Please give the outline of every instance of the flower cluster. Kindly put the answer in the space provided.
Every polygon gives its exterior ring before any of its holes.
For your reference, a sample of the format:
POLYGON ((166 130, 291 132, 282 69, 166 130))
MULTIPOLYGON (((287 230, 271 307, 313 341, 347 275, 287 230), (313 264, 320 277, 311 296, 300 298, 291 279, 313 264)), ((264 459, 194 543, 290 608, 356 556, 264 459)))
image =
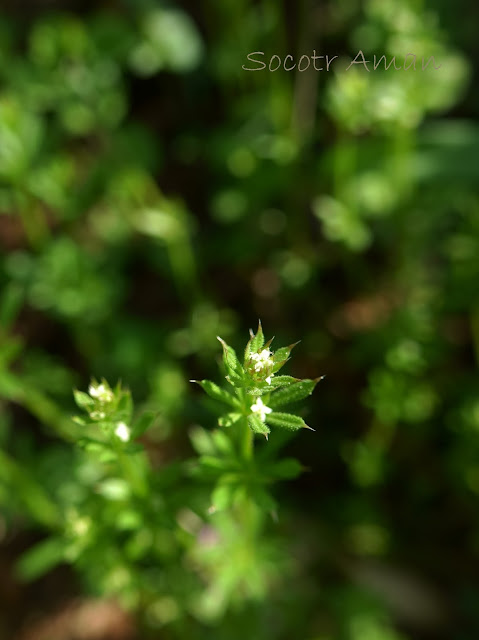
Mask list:
POLYGON ((223 347, 223 361, 226 372, 226 379, 234 388, 235 394, 222 389, 208 379, 198 382, 208 395, 230 406, 230 411, 219 418, 219 425, 227 427, 242 423, 254 432, 261 434, 267 438, 270 432, 269 425, 291 429, 309 428, 301 417, 293 414, 277 411, 278 407, 304 398, 311 394, 320 378, 313 380, 302 380, 285 375, 275 375, 289 359, 291 350, 297 343, 277 349, 274 353, 270 348, 272 339, 265 343, 261 322, 255 335, 251 330, 250 337, 245 349, 243 364, 241 364, 234 350, 220 338, 218 338, 223 347))
POLYGON ((88 394, 78 391, 74 392, 76 402, 87 414, 89 418, 75 418, 76 422, 83 425, 92 424, 98 425, 104 432, 125 443, 131 440, 131 428, 127 425, 131 424, 131 417, 132 405, 129 391, 123 389, 119 383, 113 390, 105 379, 100 382, 93 380, 88 388, 88 394))
POLYGON ((114 395, 107 382, 100 383, 93 382, 89 385, 88 392, 94 403, 91 410, 89 410, 90 417, 94 420, 101 420, 105 418, 109 409, 108 405, 111 405, 114 399, 114 395))
POLYGON ((248 365, 248 369, 253 376, 253 377, 257 376, 261 379, 262 378, 270 385, 273 376, 272 372, 274 365, 274 361, 272 357, 272 352, 266 348, 257 353, 251 353, 248 365))
POLYGON ((92 398, 97 400, 101 403, 110 403, 114 398, 113 392, 112 392, 107 383, 103 383, 99 384, 97 383, 93 383, 89 385, 88 393, 92 398))

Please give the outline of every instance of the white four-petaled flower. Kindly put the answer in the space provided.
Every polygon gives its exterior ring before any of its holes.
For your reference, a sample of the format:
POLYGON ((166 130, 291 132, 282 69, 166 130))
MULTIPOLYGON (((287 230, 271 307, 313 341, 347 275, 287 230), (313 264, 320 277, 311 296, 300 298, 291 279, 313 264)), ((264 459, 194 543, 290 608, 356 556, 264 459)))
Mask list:
POLYGON ((272 409, 264 404, 261 398, 257 398, 256 402, 250 407, 253 412, 258 414, 262 422, 264 422, 267 414, 271 413, 272 409))
POLYGON ((127 425, 123 422, 119 422, 115 430, 115 434, 116 434, 118 438, 125 442, 129 441, 130 437, 130 431, 127 425))

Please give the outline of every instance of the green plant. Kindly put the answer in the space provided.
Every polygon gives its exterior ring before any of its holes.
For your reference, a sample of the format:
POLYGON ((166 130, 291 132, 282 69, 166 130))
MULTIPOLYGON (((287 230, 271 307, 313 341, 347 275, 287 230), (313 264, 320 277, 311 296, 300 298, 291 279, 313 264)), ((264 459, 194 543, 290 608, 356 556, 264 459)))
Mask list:
POLYGON ((230 409, 218 419, 219 429, 211 431, 196 426, 190 437, 199 458, 154 467, 148 455, 148 440, 139 440, 155 420, 155 414, 147 411, 135 419, 131 393, 118 384, 113 389, 106 380, 92 380, 87 393, 76 390, 73 396, 84 415, 75 417, 77 450, 71 475, 64 483, 51 536, 25 553, 19 566, 24 577, 34 578, 62 560, 75 564, 91 589, 101 595, 113 595, 156 626, 175 622, 183 638, 185 620, 193 618, 202 622, 218 620, 228 610, 265 597, 273 584, 284 581, 289 569, 284 545, 276 531, 266 531, 277 508, 270 489, 273 482, 297 476, 304 467, 293 458, 278 458, 278 450, 284 439, 264 443, 254 456, 254 434, 268 437, 271 426, 293 431, 308 427, 301 416, 276 410, 311 394, 319 379, 305 380, 277 374, 289 358, 293 345, 272 352, 259 323, 257 334, 251 333, 241 364, 233 349, 221 339, 228 390, 206 380, 198 382, 208 395, 230 409))
MULTIPOLYGON (((0 284, 0 557, 15 561, 21 548, 32 547, 20 566, 33 577, 64 558, 86 579, 86 593, 113 594, 145 616, 149 626, 167 625, 152 637, 202 638, 196 619, 215 619, 215 640, 390 637, 397 625, 411 638, 423 634, 421 621, 403 619, 385 588, 379 595, 347 567, 349 558, 362 576, 378 566, 398 594, 403 580, 388 569, 394 565, 441 589, 445 607, 461 613, 432 627, 430 634, 450 640, 479 638, 479 589, 470 578, 479 542, 479 458, 476 439, 479 428, 479 249, 477 88, 470 84, 477 41, 468 13, 445 1, 391 0, 313 4, 225 0, 221 3, 142 1, 55 3, 50 10, 28 0, 0 9, 0 284), (222 415, 243 412, 188 388, 188 378, 216 380, 216 335, 239 346, 243 309, 251 309, 281 335, 302 337, 301 360, 292 364, 311 378, 323 367, 336 379, 326 396, 301 415, 309 425, 335 424, 317 434, 278 428, 267 420, 272 397, 288 387, 243 396, 264 434, 245 429, 246 418, 210 431, 209 410, 222 415), (136 400, 131 420, 72 422, 72 386, 81 387, 89 373, 114 381, 121 375, 136 400), (313 52, 340 54, 331 73, 244 72, 241 68, 245 52, 299 56, 313 52), (368 60, 417 58, 417 70, 345 68, 360 48, 368 60), (299 463, 277 456, 280 446, 312 470, 294 482, 275 483, 275 464, 292 476, 301 470, 299 463), (151 429, 133 436, 138 423, 153 419, 148 410, 158 411, 151 429), (420 61, 432 55, 441 68, 422 71, 420 61), (185 435, 190 428, 196 458, 185 435)), ((24 618, 43 614, 42 581, 12 588, 24 618)), ((6 605, 0 617, 0 637, 17 637, 16 614, 6 605)), ((222 378, 223 386, 241 403, 241 392, 222 378)), ((411 607, 423 601, 408 589, 411 607)))
POLYGON ((303 428, 311 429, 299 415, 275 411, 277 408, 303 399, 310 395, 321 378, 300 380, 287 375, 275 376, 289 359, 290 353, 295 344, 280 348, 274 353, 269 349, 272 339, 265 344, 261 322, 256 334, 252 332, 244 353, 244 362, 241 364, 234 350, 218 337, 223 347, 223 363, 227 373, 225 377, 234 390, 234 395, 228 390, 222 389, 208 379, 198 382, 205 392, 214 399, 229 406, 231 410, 219 418, 219 425, 225 427, 236 425, 244 431, 244 446, 246 455, 250 457, 252 448, 252 433, 263 434, 267 440, 270 432, 269 426, 295 430, 303 428))

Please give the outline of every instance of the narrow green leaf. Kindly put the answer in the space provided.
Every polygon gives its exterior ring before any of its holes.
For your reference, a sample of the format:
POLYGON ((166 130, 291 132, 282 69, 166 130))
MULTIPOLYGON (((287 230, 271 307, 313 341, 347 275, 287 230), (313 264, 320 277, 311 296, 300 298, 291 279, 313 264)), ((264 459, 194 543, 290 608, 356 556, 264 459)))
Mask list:
POLYGON ((207 380, 197 381, 192 379, 191 382, 194 382, 200 385, 202 388, 209 396, 218 401, 226 404, 233 407, 239 407, 240 405, 238 399, 234 397, 234 396, 211 381, 207 380))
POLYGON ((213 456, 202 456, 199 461, 199 464, 203 467, 209 470, 223 471, 227 471, 231 470, 232 466, 231 461, 213 456))
POLYGON ((227 484, 222 483, 217 486, 213 492, 212 497, 212 505, 215 511, 221 511, 227 509, 232 506, 236 487, 235 485, 227 484))
POLYGON ((83 437, 78 440, 76 444, 81 448, 92 452, 96 451, 105 450, 112 451, 112 444, 108 441, 104 441, 91 437, 83 437))
POLYGON ((16 566, 16 571, 21 579, 31 581, 40 577, 57 565, 64 561, 65 553, 65 544, 63 540, 59 538, 50 538, 37 544, 25 552, 21 557, 16 566))
POLYGON ((93 399, 87 394, 83 392, 78 390, 73 391, 75 402, 80 408, 88 410, 94 407, 95 403, 93 399))
POLYGON ((0 447, 0 484, 15 495, 18 500, 24 503, 26 510, 31 516, 45 527, 52 529, 58 526, 60 519, 60 508, 52 497, 47 492, 38 480, 30 471, 27 466, 15 461, 4 451, 0 447))
POLYGON ((248 387, 246 390, 249 395, 257 396, 261 396, 271 392, 272 391, 272 387, 266 384, 262 387, 248 387))
POLYGON ((0 372, 0 395, 11 400, 16 401, 20 401, 24 396, 24 391, 23 386, 21 382, 16 376, 11 374, 12 373, 8 371, 4 370, 0 372))
POLYGON ((219 452, 226 457, 233 457, 233 444, 231 439, 224 431, 218 430, 214 430, 211 434, 212 440, 215 446, 216 451, 215 452, 217 456, 219 452))
POLYGON ((288 347, 282 347, 275 351, 273 355, 273 359, 275 363, 282 361, 289 358, 290 350, 288 347))
POLYGON ((281 387, 288 386, 299 381, 299 379, 289 376, 276 376, 278 377, 273 377, 270 384, 266 383, 267 382, 261 383, 252 383, 261 386, 255 386, 247 387, 246 390, 248 394, 258 396, 264 395, 272 392, 276 389, 281 387))
POLYGON ((240 485, 235 488, 233 499, 233 507, 241 507, 247 501, 249 502, 248 488, 244 485, 240 485))
POLYGON ((255 337, 252 331, 250 329, 250 337, 245 348, 244 355, 244 365, 246 366, 250 358, 252 352, 251 345, 255 337))
POLYGON ((144 448, 142 444, 138 443, 130 442, 124 448, 124 452, 130 455, 134 455, 144 451, 144 448))
POLYGON ((276 520, 276 515, 277 503, 269 493, 261 488, 258 488, 253 495, 252 498, 261 509, 262 511, 267 512, 276 520))
POLYGON ((240 376, 235 374, 230 371, 229 375, 225 376, 225 379, 235 388, 241 388, 243 385, 243 377, 240 376))
POLYGON ((23 347, 23 343, 20 339, 9 336, 9 341, 2 344, 0 348, 0 368, 6 368, 21 352, 23 347))
POLYGON ((282 387, 289 386, 299 381, 299 379, 294 377, 284 375, 286 376, 276 376, 272 378, 270 386, 271 389, 276 388, 282 387))
POLYGON ((297 342, 292 344, 288 346, 280 348, 274 353, 273 358, 275 362, 278 362, 283 360, 289 358, 290 354, 292 350, 300 341, 297 342))
POLYGON ((273 367, 273 373, 275 373, 288 361, 291 351, 300 341, 292 344, 286 347, 283 347, 277 350, 273 355, 274 366, 273 367))
POLYGON ((273 393, 268 403, 271 408, 275 408, 287 404, 301 400, 311 395, 316 385, 321 378, 314 379, 316 380, 305 379, 280 389, 273 393))
POLYGON ((127 423, 127 424, 131 422, 132 415, 133 411, 133 404, 130 391, 123 391, 121 394, 116 411, 116 417, 121 420, 127 423))
POLYGON ((271 469, 271 473, 275 478, 286 479, 293 479, 300 475, 304 471, 304 467, 300 463, 299 461, 293 458, 287 458, 273 464, 271 469))
POLYGON ((256 415, 252 414, 248 416, 248 423, 253 432, 264 435, 267 440, 270 430, 265 423, 261 421, 261 419, 256 415))
POLYGON ((0 300, 0 326, 7 330, 11 327, 20 310, 24 297, 23 288, 15 283, 11 282, 4 290, 0 300))
POLYGON ((230 427, 237 423, 242 417, 242 414, 234 412, 232 412, 221 416, 218 420, 218 422, 219 426, 224 427, 230 427))
POLYGON ((109 501, 117 502, 126 500, 129 496, 131 492, 131 488, 127 481, 122 478, 111 477, 104 480, 97 485, 96 492, 104 497, 109 501))
POLYGON ((225 365, 234 369, 235 369, 239 366, 239 362, 237 358, 236 354, 233 348, 227 344, 224 340, 217 336, 217 338, 221 344, 223 348, 223 353, 225 365))
POLYGON ((243 368, 239 361, 233 348, 228 345, 219 337, 217 337, 223 348, 223 361, 230 381, 234 386, 238 386, 241 381, 243 380, 244 372, 243 368))
POLYGON ((274 335, 273 338, 270 339, 264 344, 263 349, 267 349, 270 350, 271 345, 274 339, 274 335))
POLYGON ((151 427, 155 420, 158 415, 158 413, 151 411, 146 411, 135 422, 131 432, 131 439, 133 440, 139 437, 144 433, 151 427))
POLYGON ((255 335, 251 333, 251 339, 250 350, 252 354, 258 351, 263 347, 264 343, 264 336, 262 328, 261 321, 258 322, 258 327, 257 331, 255 335))
POLYGON ((301 417, 292 414, 286 413, 277 412, 273 412, 266 415, 266 422, 272 426, 295 430, 302 428, 309 428, 301 417))
POLYGON ((194 427, 190 432, 190 439, 195 450, 198 454, 203 455, 215 455, 215 446, 212 437, 211 432, 207 431, 200 427, 194 427))
POLYGON ((289 358, 287 358, 285 359, 274 363, 272 370, 272 373, 275 373, 279 371, 289 360, 289 358))

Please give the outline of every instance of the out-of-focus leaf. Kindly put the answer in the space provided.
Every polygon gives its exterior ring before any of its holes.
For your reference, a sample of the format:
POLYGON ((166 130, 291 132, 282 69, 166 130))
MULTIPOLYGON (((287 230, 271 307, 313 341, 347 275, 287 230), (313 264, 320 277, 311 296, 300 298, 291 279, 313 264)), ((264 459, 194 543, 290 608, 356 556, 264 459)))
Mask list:
POLYGON ((17 573, 21 579, 29 581, 37 579, 65 560, 65 541, 61 538, 48 538, 32 547, 22 555, 16 566, 17 573))

